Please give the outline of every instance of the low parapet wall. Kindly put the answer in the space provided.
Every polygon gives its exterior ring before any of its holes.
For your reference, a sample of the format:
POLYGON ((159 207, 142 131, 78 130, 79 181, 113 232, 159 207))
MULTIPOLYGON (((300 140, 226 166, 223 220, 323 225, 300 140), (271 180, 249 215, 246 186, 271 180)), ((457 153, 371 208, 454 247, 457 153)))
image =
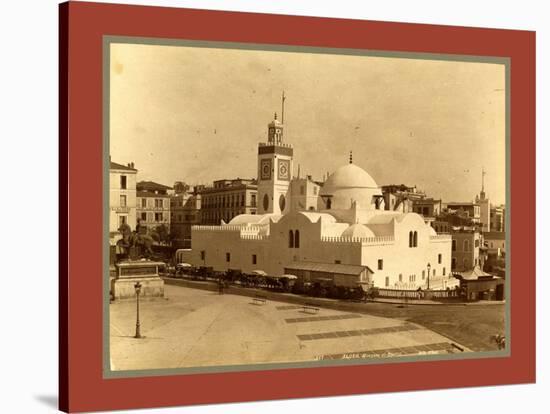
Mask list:
POLYGON ((394 236, 364 237, 343 237, 337 236, 333 237, 329 236, 322 236, 321 239, 322 242, 341 243, 359 243, 369 245, 373 245, 392 244, 396 241, 394 236))

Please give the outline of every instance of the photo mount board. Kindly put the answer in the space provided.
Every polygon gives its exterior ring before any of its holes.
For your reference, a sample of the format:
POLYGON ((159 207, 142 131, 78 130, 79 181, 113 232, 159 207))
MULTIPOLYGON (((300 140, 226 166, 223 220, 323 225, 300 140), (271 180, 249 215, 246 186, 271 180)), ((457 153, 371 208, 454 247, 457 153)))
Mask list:
POLYGON ((61 409, 68 412, 123 409, 370 393, 535 382, 535 33, 527 31, 475 28, 232 12, 141 6, 70 2, 59 5, 59 91, 60 103, 59 184, 60 218, 59 403, 61 409), (145 38, 261 45, 410 53, 504 58, 509 60, 510 113, 509 126, 510 162, 508 180, 512 261, 509 273, 520 275, 512 278, 507 298, 510 302, 510 351, 503 357, 367 364, 277 369, 110 378, 104 373, 104 250, 103 218, 104 198, 104 133, 103 58, 105 37, 145 38))

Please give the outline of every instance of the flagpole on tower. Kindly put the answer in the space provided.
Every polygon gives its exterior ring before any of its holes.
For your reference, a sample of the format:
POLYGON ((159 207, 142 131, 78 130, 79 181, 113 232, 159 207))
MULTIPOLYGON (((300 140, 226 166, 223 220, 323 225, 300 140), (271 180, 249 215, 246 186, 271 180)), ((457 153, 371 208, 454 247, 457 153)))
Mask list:
POLYGON ((284 103, 286 98, 285 97, 284 91, 283 89, 282 96, 282 108, 281 119, 281 123, 284 124, 284 103))

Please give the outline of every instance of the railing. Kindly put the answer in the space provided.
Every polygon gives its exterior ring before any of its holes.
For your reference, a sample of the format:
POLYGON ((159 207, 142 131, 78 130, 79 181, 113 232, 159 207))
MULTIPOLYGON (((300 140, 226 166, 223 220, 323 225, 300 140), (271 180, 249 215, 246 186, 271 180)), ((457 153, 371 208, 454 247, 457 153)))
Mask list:
POLYGON ((190 229, 197 231, 240 231, 242 227, 235 225, 193 225, 190 229))
POLYGON ((266 147, 270 146, 281 147, 292 148, 294 147, 290 144, 284 143, 272 143, 266 142, 268 143, 260 142, 259 145, 261 147, 266 147))
POLYGON ((439 290, 429 291, 429 295, 430 294, 432 298, 444 298, 455 297, 459 297, 459 293, 456 289, 452 289, 450 290, 439 290))
POLYGON ((263 240, 267 239, 267 236, 263 235, 255 234, 241 234, 240 238, 246 240, 263 240))
POLYGON ((247 227, 241 229, 241 235, 256 235, 260 234, 260 229, 259 227, 255 227, 251 228, 247 227))
POLYGON ((149 211, 153 212, 154 211, 162 212, 166 212, 170 211, 170 205, 162 207, 158 206, 147 206, 137 205, 136 209, 140 211, 146 212, 149 211))
POLYGON ((117 207, 111 207, 111 210, 113 210, 118 213, 129 213, 130 211, 130 207, 128 206, 119 206, 117 207))
POLYGON ((340 237, 322 236, 320 240, 324 242, 345 243, 352 243, 375 244, 392 244, 396 241, 394 236, 362 237, 340 237))
POLYGON ((247 225, 249 226, 237 225, 193 225, 190 229, 197 231, 238 231, 244 234, 256 234, 261 230, 261 226, 253 226, 247 225))
POLYGON ((390 289, 386 289, 378 288, 378 297, 384 298, 409 299, 419 299, 442 298, 454 298, 459 297, 459 293, 456 289, 444 290, 420 290, 422 291, 414 290, 390 289))

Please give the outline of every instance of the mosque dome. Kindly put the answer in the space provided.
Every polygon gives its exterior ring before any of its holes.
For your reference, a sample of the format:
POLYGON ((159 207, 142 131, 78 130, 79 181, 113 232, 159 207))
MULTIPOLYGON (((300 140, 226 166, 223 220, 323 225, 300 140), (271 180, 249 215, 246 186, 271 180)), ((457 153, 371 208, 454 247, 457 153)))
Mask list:
POLYGON ((348 164, 337 169, 334 173, 330 175, 325 183, 324 187, 332 189, 341 188, 361 188, 378 189, 378 186, 374 180, 366 171, 354 164, 348 164))
POLYGON ((382 195, 381 191, 374 179, 364 170, 355 164, 350 163, 337 169, 334 173, 330 175, 324 184, 320 193, 320 210, 341 209, 350 209, 355 201, 360 209, 375 209, 375 203, 374 196, 382 195))
POLYGON ((340 235, 343 237, 360 238, 375 237, 375 234, 368 228, 364 225, 360 224, 354 224, 350 226, 340 235))

